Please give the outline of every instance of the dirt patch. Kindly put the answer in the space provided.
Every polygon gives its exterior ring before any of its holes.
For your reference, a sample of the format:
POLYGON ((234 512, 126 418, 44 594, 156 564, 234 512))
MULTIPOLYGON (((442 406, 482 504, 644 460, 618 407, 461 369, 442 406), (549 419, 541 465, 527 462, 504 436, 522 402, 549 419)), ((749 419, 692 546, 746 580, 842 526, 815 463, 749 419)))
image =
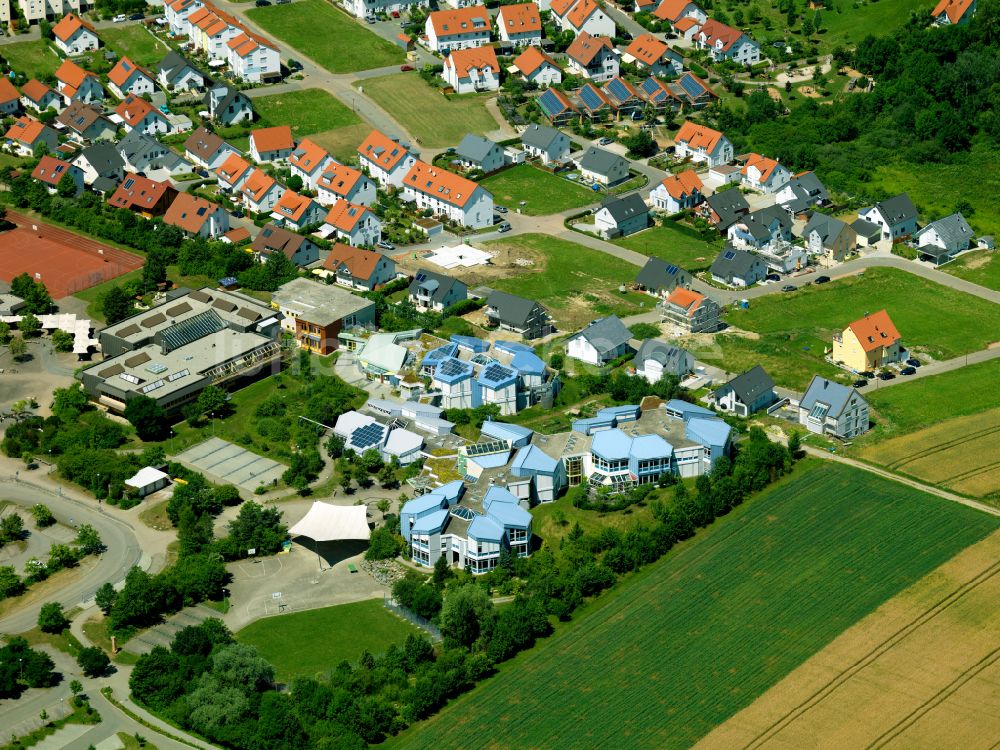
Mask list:
POLYGON ((781 95, 778 90, 771 87, 765 87, 765 90, 772 99, 776 101, 781 101, 781 95))
POLYGON ((821 98, 821 96, 813 87, 809 86, 803 86, 796 89, 799 94, 808 98, 821 98))

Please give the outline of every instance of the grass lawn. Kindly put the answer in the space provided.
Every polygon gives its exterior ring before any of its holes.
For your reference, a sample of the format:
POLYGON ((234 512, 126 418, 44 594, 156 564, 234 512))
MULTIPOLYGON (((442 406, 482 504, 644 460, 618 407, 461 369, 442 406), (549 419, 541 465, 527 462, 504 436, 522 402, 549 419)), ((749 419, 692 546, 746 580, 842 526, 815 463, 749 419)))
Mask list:
POLYGON ((619 285, 632 283, 635 273, 635 267, 606 254, 572 242, 538 234, 526 234, 503 240, 484 243, 487 249, 512 250, 515 255, 519 249, 537 260, 533 270, 520 274, 512 270, 511 275, 487 281, 489 286, 538 301, 547 308, 561 330, 572 331, 598 316, 613 314, 624 316, 651 310, 656 302, 647 295, 630 292, 625 294, 619 292, 619 285))
POLYGON ((344 73, 399 64, 405 61, 405 52, 390 42, 374 34, 345 12, 322 0, 303 0, 294 3, 247 10, 246 15, 267 32, 293 48, 285 51, 285 56, 294 58, 297 52, 309 58, 322 67, 334 73, 344 73))
POLYGON ((116 51, 122 56, 126 56, 139 65, 150 66, 159 62, 169 50, 167 46, 151 34, 140 24, 135 24, 104 29, 100 30, 100 37, 106 46, 116 51))
POLYGON ((290 125, 297 140, 312 134, 361 123, 361 118, 353 111, 327 92, 320 89, 306 89, 286 93, 254 98, 254 106, 260 117, 261 126, 290 125))
POLYGON ((941 267, 941 270, 968 281, 993 289, 1000 290, 1000 255, 994 251, 983 250, 967 253, 956 260, 941 267))
POLYGON ((568 625, 559 627, 554 635, 500 668, 499 674, 389 744, 394 748, 469 747, 482 743, 482 727, 491 727, 506 747, 560 748, 575 747, 686 748, 750 703, 859 620, 965 548, 998 529, 998 519, 847 466, 806 461, 796 472, 601 598, 568 625))
POLYGON ((498 124, 486 109, 481 96, 474 94, 447 98, 438 90, 429 86, 417 73, 394 74, 366 80, 359 84, 359 88, 410 132, 420 145, 432 148, 440 148, 457 145, 467 133, 483 134, 497 129, 498 124))
POLYGON ((0 49, 0 57, 5 58, 12 69, 29 77, 40 78, 53 75, 62 61, 52 50, 47 43, 41 40, 34 40, 3 45, 0 49))
POLYGON ((371 127, 366 121, 360 121, 354 124, 347 125, 317 133, 309 138, 325 149, 337 160, 345 164, 358 164, 357 148, 371 131, 371 127))
POLYGON ((645 255, 658 258, 693 272, 709 268, 724 243, 721 239, 709 242, 693 230, 671 221, 667 221, 662 225, 653 227, 628 237, 613 241, 617 244, 645 255))
POLYGON ((596 203, 600 197, 590 190, 554 174, 524 164, 509 169, 480 181, 480 184, 493 194, 495 202, 515 210, 522 200, 527 204, 521 208, 523 213, 529 215, 542 215, 551 214, 596 203))
POLYGON ((285 682, 296 676, 309 676, 330 671, 343 660, 355 663, 365 649, 374 654, 384 653, 390 644, 402 645, 408 634, 420 634, 418 630, 389 612, 378 599, 282 615, 263 619, 251 624, 236 634, 238 642, 255 646, 263 657, 275 667, 277 680, 285 682))

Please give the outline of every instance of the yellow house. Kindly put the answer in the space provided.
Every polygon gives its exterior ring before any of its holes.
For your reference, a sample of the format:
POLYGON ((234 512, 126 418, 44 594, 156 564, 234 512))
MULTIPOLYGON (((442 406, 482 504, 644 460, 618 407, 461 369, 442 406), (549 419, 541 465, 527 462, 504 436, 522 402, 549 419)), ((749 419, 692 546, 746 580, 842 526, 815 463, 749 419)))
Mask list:
POLYGON ((842 363, 856 372, 873 371, 889 363, 900 361, 904 352, 899 333, 884 309, 852 322, 840 333, 833 335, 833 360, 842 363))

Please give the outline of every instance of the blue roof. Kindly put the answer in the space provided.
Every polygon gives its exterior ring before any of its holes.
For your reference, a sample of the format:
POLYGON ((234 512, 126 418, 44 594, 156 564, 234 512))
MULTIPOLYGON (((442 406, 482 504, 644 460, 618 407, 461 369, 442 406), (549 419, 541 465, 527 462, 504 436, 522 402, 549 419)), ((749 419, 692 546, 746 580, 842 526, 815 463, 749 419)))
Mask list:
POLYGON ((638 419, 640 412, 640 407, 637 405, 624 405, 622 406, 606 407, 601 409, 597 412, 597 416, 601 418, 606 418, 613 417, 617 419, 638 419))
POLYGON ((498 362, 494 362, 483 367, 478 378, 478 382, 492 389, 502 388, 510 385, 516 382, 517 376, 514 370, 498 362))
POLYGON ((503 537, 504 531, 502 527, 495 521, 485 516, 477 515, 473 520, 470 525, 467 533, 468 537, 483 541, 491 541, 500 542, 503 537))
POLYGON ((489 488, 484 496, 483 503, 485 509, 489 511, 493 503, 504 503, 518 505, 519 501, 517 497, 513 495, 510 491, 503 487, 494 485, 489 488))
POLYGON ((498 351, 506 352, 512 354, 516 354, 520 352, 534 352, 533 348, 523 343, 519 342, 503 340, 494 342, 494 348, 498 351))
POLYGON ((497 453, 470 456, 466 459, 475 463, 484 469, 500 468, 506 465, 510 455, 509 450, 497 453))
POLYGON ((630 456, 634 457, 640 460, 661 458, 670 456, 673 452, 673 447, 664 439, 660 435, 648 434, 633 438, 630 450, 630 456))
POLYGON ((438 364, 435 369, 433 379, 450 384, 473 377, 473 366, 469 363, 463 361, 453 357, 449 357, 438 364))
POLYGON ((616 420, 612 417, 593 417, 591 418, 585 418, 573 421, 571 427, 573 431, 589 434, 595 429, 603 427, 613 427, 616 420))
POLYGON ((609 429, 595 434, 590 451, 607 460, 613 460, 628 459, 632 440, 625 433, 618 429, 609 429))
POLYGON ((441 531, 447 523, 450 512, 446 509, 441 509, 417 519, 410 530, 411 534, 415 533, 422 534, 435 533, 441 531))
POLYGON ((457 501, 463 495, 465 487, 461 480, 453 480, 433 490, 431 494, 435 494, 445 498, 450 504, 457 501))
POLYGON ((456 355, 458 349, 458 345, 454 343, 449 343, 431 350, 425 355, 421 363, 421 367, 434 364, 456 355))
POLYGON ((489 342, 472 336, 465 336, 457 334, 453 334, 450 338, 451 342, 463 348, 469 349, 477 353, 489 351, 491 345, 489 342))
POLYGON ((518 477, 528 476, 535 472, 544 473, 554 473, 558 466, 558 461, 547 454, 536 446, 528 445, 518 451, 511 466, 511 473, 518 477))
POLYGON ((684 419, 697 415, 704 415, 708 417, 714 417, 717 415, 712 410, 680 399, 671 399, 665 404, 664 408, 669 411, 682 413, 684 419))
POLYGON ((698 417, 687 420, 685 427, 685 436, 709 446, 724 446, 730 437, 732 427, 723 420, 716 418, 711 419, 698 417))
POLYGON ((511 526, 519 528, 526 528, 530 525, 532 518, 531 514, 520 506, 516 497, 506 489, 498 486, 493 486, 487 492, 483 502, 485 510, 490 518, 505 526, 511 526))
POLYGON ((435 508, 440 508, 445 499, 443 496, 432 493, 429 493, 424 495, 414 498, 405 503, 401 510, 401 513, 419 515, 435 508))
POLYGON ((560 114, 570 108, 551 90, 546 90, 538 99, 539 105, 547 115, 552 116, 560 114))
POLYGON ((537 375, 544 374, 545 370, 545 364, 533 351, 521 351, 515 354, 511 362, 511 367, 521 373, 532 375, 537 375))
POLYGON ((696 79, 690 73, 686 73, 678 79, 678 83, 691 98, 695 99, 702 95, 706 92, 706 88, 696 79))
POLYGON ((607 102, 603 99, 597 89, 591 84, 586 84, 579 92, 580 101, 591 111, 595 111, 607 106, 607 102))
POLYGON ((481 430, 482 434, 497 439, 506 440, 512 443, 525 438, 529 438, 534 434, 532 429, 518 425, 488 420, 483 423, 481 430))

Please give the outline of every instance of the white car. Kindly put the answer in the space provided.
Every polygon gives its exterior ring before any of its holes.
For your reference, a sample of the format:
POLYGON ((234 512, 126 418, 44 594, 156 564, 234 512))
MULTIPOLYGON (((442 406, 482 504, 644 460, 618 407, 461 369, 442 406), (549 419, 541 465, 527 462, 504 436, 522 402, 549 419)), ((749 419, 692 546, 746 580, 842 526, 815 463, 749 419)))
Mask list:
POLYGON ((114 17, 113 20, 114 23, 119 23, 124 22, 127 20, 127 16, 124 14, 119 14, 114 17))

